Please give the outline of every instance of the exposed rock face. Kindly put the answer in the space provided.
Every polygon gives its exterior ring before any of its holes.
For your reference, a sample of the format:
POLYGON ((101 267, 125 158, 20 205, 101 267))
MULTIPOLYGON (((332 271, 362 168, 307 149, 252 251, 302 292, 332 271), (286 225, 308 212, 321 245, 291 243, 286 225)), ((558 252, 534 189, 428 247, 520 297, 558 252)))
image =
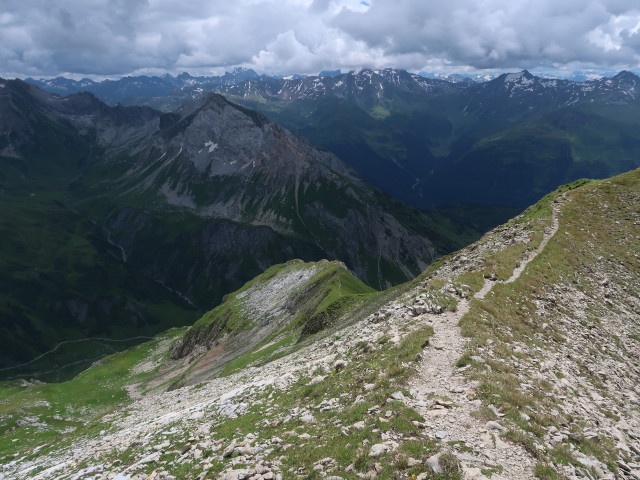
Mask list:
MULTIPOLYGON (((426 266, 436 255, 436 250, 422 232, 427 222, 416 212, 409 212, 417 224, 398 220, 392 206, 384 196, 370 187, 334 156, 270 122, 261 115, 232 104, 219 95, 211 95, 202 102, 186 105, 174 113, 161 117, 159 132, 145 140, 147 146, 135 154, 135 165, 117 181, 128 195, 159 194, 167 205, 187 210, 200 217, 230 220, 238 224, 267 227, 277 233, 285 245, 293 240, 305 244, 307 252, 344 261, 359 277, 378 287, 388 286, 397 280, 410 278, 426 266)), ((126 242, 132 237, 119 215, 109 220, 119 224, 115 237, 126 242)))
POLYGON ((278 332, 292 330, 292 337, 299 339, 327 328, 349 321, 349 316, 355 306, 373 292, 370 288, 355 279, 342 263, 322 261, 315 263, 305 263, 299 260, 294 260, 282 265, 274 266, 236 292, 226 296, 224 302, 199 320, 172 348, 171 356, 175 359, 189 358, 190 372, 182 377, 174 386, 195 383, 216 376, 226 364, 266 342, 265 348, 276 342, 278 332))

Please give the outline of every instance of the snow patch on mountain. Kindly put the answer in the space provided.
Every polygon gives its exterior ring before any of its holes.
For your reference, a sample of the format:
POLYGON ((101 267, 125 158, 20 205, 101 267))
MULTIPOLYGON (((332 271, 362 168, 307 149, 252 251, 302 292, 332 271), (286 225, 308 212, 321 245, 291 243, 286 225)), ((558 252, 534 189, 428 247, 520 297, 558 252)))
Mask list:
POLYGON ((535 82, 534 78, 528 78, 524 71, 517 73, 510 73, 506 75, 505 79, 505 83, 518 83, 522 85, 527 85, 535 82))

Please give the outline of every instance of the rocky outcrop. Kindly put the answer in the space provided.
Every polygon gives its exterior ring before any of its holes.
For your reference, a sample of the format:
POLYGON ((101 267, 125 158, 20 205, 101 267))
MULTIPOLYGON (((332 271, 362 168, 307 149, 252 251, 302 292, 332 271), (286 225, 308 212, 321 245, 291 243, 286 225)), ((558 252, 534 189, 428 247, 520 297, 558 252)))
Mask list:
POLYGON ((186 357, 190 367, 190 372, 173 382, 172 387, 194 383, 214 377, 231 361, 253 350, 261 351, 288 338, 292 341, 299 341, 307 336, 349 321, 349 314, 374 291, 353 277, 343 264, 324 260, 316 263, 305 263, 299 260, 294 260, 282 265, 274 266, 235 292, 226 296, 223 302, 193 325, 172 348, 172 359, 182 359, 186 357))

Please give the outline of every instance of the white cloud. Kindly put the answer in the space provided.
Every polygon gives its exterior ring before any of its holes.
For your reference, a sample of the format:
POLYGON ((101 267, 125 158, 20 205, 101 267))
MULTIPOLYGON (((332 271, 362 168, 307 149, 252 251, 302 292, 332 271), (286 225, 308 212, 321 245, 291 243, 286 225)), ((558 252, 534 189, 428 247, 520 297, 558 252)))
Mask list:
MULTIPOLYGON (((467 65, 477 68, 493 68, 534 67, 547 64, 563 64, 573 62, 608 66, 624 63, 636 66, 638 62, 638 50, 626 48, 622 55, 610 56, 610 45, 593 39, 603 38, 596 33, 599 29, 616 30, 615 38, 620 50, 624 49, 625 37, 610 25, 617 16, 607 8, 607 1, 541 0, 534 2, 526 0, 487 0, 483 1, 455 0, 422 2, 415 0, 398 0, 394 2, 375 2, 365 14, 343 12, 333 21, 342 31, 373 46, 380 47, 389 60, 399 53, 420 52, 425 60, 438 58, 463 66, 467 65)), ((628 16, 634 12, 635 1, 617 1, 614 12, 624 12, 628 16)))
POLYGON ((637 68, 640 61, 640 11, 635 0, 398 0, 202 0, 62 0, 58 2, 43 0, 3 0, 0 10, 0 75, 54 75, 64 72, 92 75, 119 75, 142 71, 158 71, 208 73, 239 65, 250 66, 267 73, 286 72, 313 73, 323 69, 392 66, 414 70, 453 69, 511 69, 555 66, 637 68))

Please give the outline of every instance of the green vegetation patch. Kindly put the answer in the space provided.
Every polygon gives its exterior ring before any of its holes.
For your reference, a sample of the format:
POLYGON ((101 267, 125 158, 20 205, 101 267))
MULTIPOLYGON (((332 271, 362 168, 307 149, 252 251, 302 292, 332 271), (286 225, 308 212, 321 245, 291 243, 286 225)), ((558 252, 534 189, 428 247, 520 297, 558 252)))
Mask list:
POLYGON ((183 333, 185 329, 172 329, 160 335, 154 340, 103 358, 91 367, 69 381, 18 387, 15 381, 0 383, 0 453, 0 462, 7 462, 19 456, 29 458, 68 446, 83 436, 97 436, 101 430, 109 430, 110 424, 103 421, 103 417, 130 403, 130 397, 127 387, 139 383, 141 389, 156 376, 168 358, 168 345, 183 333), (34 451, 36 447, 41 445, 45 447, 34 451))

